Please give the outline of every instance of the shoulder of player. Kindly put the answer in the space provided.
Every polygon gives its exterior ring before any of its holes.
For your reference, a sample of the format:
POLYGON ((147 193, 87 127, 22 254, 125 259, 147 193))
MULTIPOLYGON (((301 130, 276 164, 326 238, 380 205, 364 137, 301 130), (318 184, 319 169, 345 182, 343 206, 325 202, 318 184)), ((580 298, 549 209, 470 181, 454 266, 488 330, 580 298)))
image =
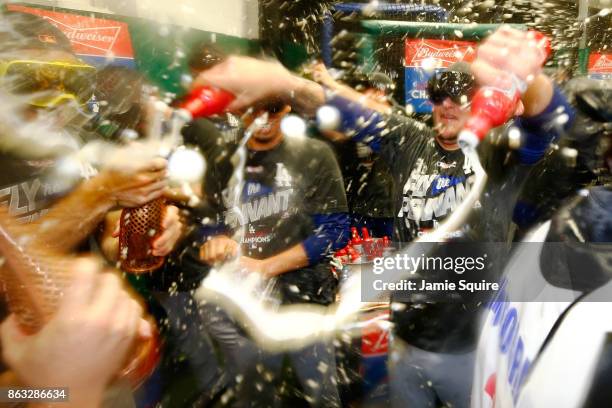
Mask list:
POLYGON ((289 150, 300 155, 304 154, 323 155, 334 155, 333 150, 328 144, 324 141, 309 137, 305 137, 299 138, 292 137, 292 138, 285 138, 285 144, 288 150, 289 150))
POLYGON ((411 148, 420 143, 424 145, 433 140, 435 133, 433 129, 424 122, 402 115, 390 115, 386 123, 386 127, 384 136, 390 141, 392 140, 400 146, 410 147, 411 148))

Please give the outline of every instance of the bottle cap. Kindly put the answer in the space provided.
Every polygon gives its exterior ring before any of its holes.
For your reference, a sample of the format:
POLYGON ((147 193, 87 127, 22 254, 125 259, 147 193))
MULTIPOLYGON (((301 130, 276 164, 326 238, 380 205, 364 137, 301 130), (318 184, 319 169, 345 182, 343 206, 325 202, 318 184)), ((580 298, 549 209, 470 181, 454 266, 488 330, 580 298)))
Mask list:
POLYGON ((462 150, 469 149, 473 150, 476 149, 480 142, 480 140, 476 134, 470 130, 465 129, 460 132, 458 139, 458 144, 462 150))

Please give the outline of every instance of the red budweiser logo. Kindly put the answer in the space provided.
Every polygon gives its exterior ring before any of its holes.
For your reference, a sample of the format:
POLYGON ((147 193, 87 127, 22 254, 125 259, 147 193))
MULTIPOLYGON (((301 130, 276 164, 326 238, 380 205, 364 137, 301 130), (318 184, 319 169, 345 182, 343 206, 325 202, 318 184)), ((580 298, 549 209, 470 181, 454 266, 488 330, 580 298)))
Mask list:
MULTIPOLYGON (((11 10, 34 14, 46 19, 64 33, 70 41, 74 52, 78 55, 83 55, 101 57, 107 57, 111 54, 116 57, 133 59, 133 53, 127 25, 123 22, 67 13, 62 13, 17 5, 6 6, 11 10)), ((40 41, 50 40, 50 38, 42 39, 40 41)))
POLYGON ((600 73, 608 73, 612 72, 612 54, 596 53, 592 53, 589 58, 589 72, 600 73))
POLYGON ((469 61, 473 60, 475 56, 475 43, 464 41, 436 40, 406 40, 406 66, 420 66, 424 60, 431 59, 436 60, 441 67, 446 67, 455 62, 464 60, 469 61))
POLYGON ((429 58, 450 59, 460 57, 464 57, 465 51, 462 52, 461 50, 453 48, 443 49, 439 49, 431 48, 425 45, 423 45, 417 49, 413 60, 419 60, 425 58, 429 58))
POLYGON ((612 59, 608 58, 608 57, 604 55, 598 59, 594 65, 593 68, 612 68, 612 59))
POLYGON ((50 20, 59 28, 60 28, 73 45, 81 46, 81 47, 99 51, 107 52, 111 51, 116 41, 121 29, 119 26, 101 27, 75 27, 59 21, 55 21, 48 17, 46 18, 50 20))

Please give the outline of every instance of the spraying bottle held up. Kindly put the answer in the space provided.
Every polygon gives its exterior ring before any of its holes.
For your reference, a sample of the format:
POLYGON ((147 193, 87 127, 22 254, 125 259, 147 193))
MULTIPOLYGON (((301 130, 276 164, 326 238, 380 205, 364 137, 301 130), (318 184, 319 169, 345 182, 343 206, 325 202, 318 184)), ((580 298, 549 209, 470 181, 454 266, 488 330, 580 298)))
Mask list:
MULTIPOLYGON (((527 90, 527 83, 514 74, 508 73, 510 80, 508 87, 504 89, 499 87, 487 86, 480 87, 472 99, 470 117, 458 137, 458 143, 463 148, 476 148, 492 128, 500 126, 509 120, 515 111, 523 93, 527 90)), ((550 40, 539 31, 528 31, 528 43, 524 46, 535 47, 540 51, 539 65, 543 65, 551 52, 550 40)))
MULTIPOLYGON (((196 198, 188 184, 199 182, 205 170, 205 162, 202 156, 198 151, 182 146, 183 142, 180 132, 184 124, 191 119, 216 110, 225 102, 218 99, 212 98, 212 103, 207 105, 195 97, 183 103, 193 111, 187 111, 183 108, 173 112, 169 131, 164 131, 163 119, 169 109, 167 105, 159 102, 152 112, 147 139, 168 142, 160 144, 166 147, 159 152, 161 156, 168 157, 168 178, 182 187, 183 192, 190 197, 196 198)), ((165 198, 160 197, 139 207, 123 209, 121 213, 119 235, 119 254, 122 270, 134 274, 149 273, 161 267, 165 261, 165 257, 153 255, 153 243, 163 232, 162 225, 166 211, 167 205, 165 198)), ((206 94, 208 96, 215 95, 201 91, 198 95, 206 94)), ((198 202, 190 198, 190 202, 198 202)))
POLYGON ((193 89, 179 105, 179 112, 186 117, 189 121, 197 118, 213 116, 224 112, 229 104, 235 99, 235 96, 231 93, 219 88, 207 86, 201 86, 193 89))

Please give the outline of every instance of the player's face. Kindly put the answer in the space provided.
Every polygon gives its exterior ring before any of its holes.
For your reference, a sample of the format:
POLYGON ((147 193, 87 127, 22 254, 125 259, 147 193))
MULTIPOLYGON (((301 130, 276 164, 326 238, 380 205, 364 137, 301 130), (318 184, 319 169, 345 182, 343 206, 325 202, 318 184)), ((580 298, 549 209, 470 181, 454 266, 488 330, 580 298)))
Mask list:
POLYGON ((255 128, 252 138, 258 141, 263 142, 269 141, 279 136, 281 132, 280 127, 282 119, 291 109, 288 105, 276 103, 278 104, 270 104, 255 109, 253 113, 247 114, 243 119, 245 127, 247 128, 256 120, 262 121, 255 128))
POLYGON ((457 147, 457 140, 459 132, 461 131, 469 117, 469 106, 457 104, 448 97, 441 102, 433 105, 433 118, 434 126, 437 135, 436 138, 439 144, 444 148, 453 149, 457 147))

